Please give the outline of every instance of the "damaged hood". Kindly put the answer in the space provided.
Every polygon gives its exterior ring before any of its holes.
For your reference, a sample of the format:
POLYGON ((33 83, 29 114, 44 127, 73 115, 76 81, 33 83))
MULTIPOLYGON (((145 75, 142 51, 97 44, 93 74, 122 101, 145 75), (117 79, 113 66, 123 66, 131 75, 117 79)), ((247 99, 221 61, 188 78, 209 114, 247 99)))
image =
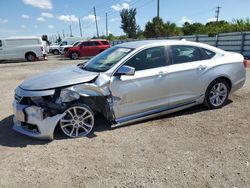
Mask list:
POLYGON ((74 67, 70 67, 58 70, 51 71, 41 74, 40 74, 29 79, 24 81, 20 86, 22 89, 27 90, 43 90, 61 87, 66 86, 83 83, 88 82, 89 82, 94 79, 100 74, 96 72, 91 72, 81 69, 76 66, 72 66, 74 67))

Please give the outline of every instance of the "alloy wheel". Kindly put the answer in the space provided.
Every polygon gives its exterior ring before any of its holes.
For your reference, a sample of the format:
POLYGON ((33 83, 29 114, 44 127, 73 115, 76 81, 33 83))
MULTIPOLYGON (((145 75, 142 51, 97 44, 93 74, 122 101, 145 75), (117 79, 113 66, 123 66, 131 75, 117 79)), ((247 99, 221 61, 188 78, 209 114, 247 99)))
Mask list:
POLYGON ((214 106, 217 107, 223 104, 224 103, 226 98, 227 98, 228 92, 227 86, 224 83, 220 82, 214 85, 210 91, 209 96, 210 103, 214 106))
POLYGON ((61 118, 60 122, 60 126, 63 132, 68 136, 73 138, 77 137, 81 137, 85 136, 90 133, 93 128, 94 124, 94 116, 92 112, 92 111, 85 107, 81 106, 74 106, 69 108, 64 112, 64 116, 61 118))

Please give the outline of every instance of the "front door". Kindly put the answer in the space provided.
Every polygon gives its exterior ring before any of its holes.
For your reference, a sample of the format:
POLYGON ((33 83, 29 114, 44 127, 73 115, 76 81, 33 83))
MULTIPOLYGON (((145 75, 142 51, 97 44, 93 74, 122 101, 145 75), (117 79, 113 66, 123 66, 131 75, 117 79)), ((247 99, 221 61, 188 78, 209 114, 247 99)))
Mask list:
POLYGON ((162 107, 166 107, 168 105, 167 90, 168 85, 167 78, 167 69, 168 59, 166 55, 166 51, 164 46, 156 47, 145 49, 135 55, 124 64, 135 68, 135 75, 131 76, 122 76, 118 77, 114 76, 111 81, 111 85, 110 88, 112 93, 114 104, 113 110, 117 119, 144 112, 162 107))

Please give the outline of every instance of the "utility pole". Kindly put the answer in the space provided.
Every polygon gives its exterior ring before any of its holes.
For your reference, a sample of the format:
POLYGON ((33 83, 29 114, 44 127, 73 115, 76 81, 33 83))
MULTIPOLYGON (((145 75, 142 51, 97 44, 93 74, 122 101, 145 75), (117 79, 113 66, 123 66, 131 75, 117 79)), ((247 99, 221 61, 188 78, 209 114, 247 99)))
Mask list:
POLYGON ((159 19, 160 15, 159 16, 160 12, 159 14, 160 9, 160 5, 158 4, 160 4, 159 0, 157 0, 157 16, 159 19))
POLYGON ((108 17, 106 12, 106 36, 108 36, 108 17))
POLYGON ((78 19, 79 23, 80 35, 82 38, 82 28, 81 24, 80 17, 78 19))
POLYGON ((69 25, 70 29, 70 37, 74 36, 72 35, 72 31, 71 24, 69 25))
POLYGON ((216 8, 215 14, 216 22, 220 21, 219 20, 220 9, 223 8, 219 6, 217 7, 216 8))
POLYGON ((94 6, 93 10, 94 8, 94 13, 96 26, 97 36, 99 38, 98 23, 97 22, 96 11, 94 6))
POLYGON ((63 29, 62 32, 63 38, 65 38, 65 34, 63 29))

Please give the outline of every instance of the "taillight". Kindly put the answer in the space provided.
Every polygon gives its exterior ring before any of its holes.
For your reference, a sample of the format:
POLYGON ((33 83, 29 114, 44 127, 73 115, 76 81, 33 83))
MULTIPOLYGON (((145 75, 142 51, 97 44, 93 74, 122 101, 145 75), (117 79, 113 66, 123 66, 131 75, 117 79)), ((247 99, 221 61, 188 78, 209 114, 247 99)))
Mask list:
POLYGON ((248 64, 248 62, 249 61, 245 60, 243 62, 245 68, 247 68, 248 64))

